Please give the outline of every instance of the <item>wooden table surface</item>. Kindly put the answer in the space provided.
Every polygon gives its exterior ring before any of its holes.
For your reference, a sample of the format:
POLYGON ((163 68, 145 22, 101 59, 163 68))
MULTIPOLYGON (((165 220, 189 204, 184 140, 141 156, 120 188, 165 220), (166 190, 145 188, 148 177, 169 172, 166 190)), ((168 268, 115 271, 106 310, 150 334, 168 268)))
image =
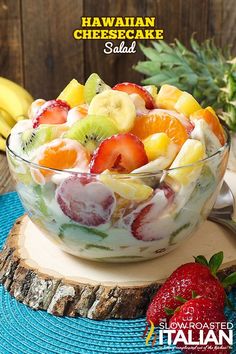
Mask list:
POLYGON ((5 153, 0 152, 0 194, 1 194, 14 190, 14 186, 13 181, 10 175, 10 172, 8 167, 7 160, 5 153))
POLYGON ((172 42, 176 37, 188 47, 191 34, 195 33, 198 40, 214 37, 217 45, 222 48, 227 44, 232 44, 233 53, 236 54, 236 11, 235 0, 175 0, 171 1, 161 0, 121 0, 117 1, 107 0, 98 1, 94 0, 42 0, 38 1, 26 0, 0 0, 0 76, 6 77, 23 85, 35 97, 50 99, 57 96, 63 87, 74 77, 83 83, 92 72, 98 72, 105 82, 112 86, 118 82, 129 81, 139 83, 142 78, 141 74, 131 69, 134 64, 144 58, 137 44, 135 55, 113 54, 108 55, 103 52, 104 46, 104 40, 91 40, 77 41, 73 39, 72 33, 77 28, 81 28, 81 16, 156 16, 156 28, 164 29, 164 37, 167 42, 172 42))

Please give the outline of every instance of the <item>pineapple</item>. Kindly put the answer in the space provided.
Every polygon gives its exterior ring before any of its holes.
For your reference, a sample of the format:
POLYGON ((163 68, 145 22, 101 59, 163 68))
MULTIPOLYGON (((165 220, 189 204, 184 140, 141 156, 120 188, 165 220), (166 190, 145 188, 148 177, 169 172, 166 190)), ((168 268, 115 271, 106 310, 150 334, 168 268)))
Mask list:
POLYGON ((60 94, 57 98, 58 99, 66 101, 70 106, 72 108, 84 103, 85 103, 84 94, 84 86, 79 83, 78 82, 76 79, 72 79, 69 83, 60 94))
POLYGON ((155 100, 157 96, 157 87, 154 85, 148 85, 143 87, 151 94, 154 99, 155 100))
POLYGON ((169 172, 169 175, 180 183, 184 185, 192 182, 190 181, 196 180, 201 170, 202 166, 200 163, 195 166, 190 166, 198 161, 203 159, 205 156, 205 149, 203 145, 200 141, 192 139, 186 140, 178 154, 170 167, 173 170, 169 172), (189 165, 188 167, 178 168, 178 167, 189 165))
POLYGON ((229 49, 223 50, 217 48, 212 40, 207 40, 200 45, 192 38, 190 42, 191 46, 191 50, 189 50, 177 40, 171 46, 163 41, 153 42, 153 48, 147 47, 140 45, 142 51, 149 60, 140 62, 133 68, 137 71, 148 76, 143 82, 144 85, 155 85, 159 87, 164 84, 175 85, 181 90, 187 91, 194 96, 202 107, 212 106, 216 110, 218 114, 227 124, 230 130, 236 131, 236 57, 232 58, 229 49))
POLYGON ((152 188, 144 184, 139 181, 123 180, 117 178, 117 179, 112 176, 109 171, 106 171, 99 175, 100 182, 101 181, 112 190, 120 196, 131 201, 137 201, 139 202, 145 200, 151 196, 153 192, 152 188))
POLYGON ((183 92, 176 87, 171 85, 166 84, 161 87, 159 92, 158 93, 156 99, 156 104, 157 104, 159 108, 169 109, 170 110, 174 110, 175 105, 182 93, 183 92))
POLYGON ((144 147, 149 161, 152 161, 158 158, 158 157, 167 155, 168 151, 168 148, 171 142, 171 141, 167 134, 162 132, 163 133, 156 133, 149 136, 144 140, 143 141, 144 147))
POLYGON ((194 99, 194 97, 187 92, 183 92, 177 101, 174 107, 174 108, 176 111, 185 115, 188 117, 193 113, 198 110, 202 108, 201 107, 198 102, 194 99))

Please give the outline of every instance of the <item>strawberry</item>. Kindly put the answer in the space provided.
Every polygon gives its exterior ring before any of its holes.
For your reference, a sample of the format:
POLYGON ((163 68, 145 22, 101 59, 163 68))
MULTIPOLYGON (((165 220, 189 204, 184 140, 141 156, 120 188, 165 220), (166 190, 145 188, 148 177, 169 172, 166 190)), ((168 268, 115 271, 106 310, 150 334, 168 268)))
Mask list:
POLYGON ((61 100, 55 99, 57 100, 51 100, 44 103, 37 112, 37 114, 32 118, 33 124, 33 128, 37 128, 40 124, 62 124, 66 122, 67 120, 67 114, 70 109, 70 106, 65 102, 61 100))
POLYGON ((66 178, 56 190, 56 199, 63 213, 76 222, 86 226, 97 226, 105 223, 110 220, 110 218, 115 208, 116 204, 114 193, 107 187, 103 184, 99 182, 94 178, 89 178, 85 176, 75 176, 77 175, 66 178))
POLYGON ((162 215, 162 213, 168 205, 172 202, 174 197, 174 193, 172 189, 166 184, 162 184, 160 187, 155 190, 155 196, 151 199, 149 204, 143 207, 133 221, 131 225, 131 230, 134 237, 140 240, 146 241, 150 241, 157 240, 163 238, 161 230, 159 230, 155 223, 158 222, 158 218, 162 215))
POLYGON ((125 134, 118 134, 106 139, 102 142, 94 153, 90 165, 90 173, 100 173, 107 169, 110 170, 115 170, 121 172, 128 173, 137 168, 149 162, 143 144, 137 137, 129 133, 125 134))
POLYGON ((186 300, 191 300, 193 292, 200 296, 203 296, 215 301, 219 309, 223 310, 226 297, 225 291, 223 286, 224 285, 229 285, 232 275, 228 277, 223 281, 223 285, 220 282, 216 277, 216 273, 223 260, 223 252, 220 252, 213 256, 208 263, 204 256, 200 256, 196 257, 196 262, 202 262, 200 263, 188 263, 181 266, 175 270, 162 286, 153 299, 148 308, 147 317, 148 322, 152 321, 156 326, 165 319, 169 319, 171 315, 167 316, 166 309, 171 309, 175 310, 181 303, 180 297, 186 300))
POLYGON ((145 101, 145 105, 147 109, 153 109, 156 107, 154 99, 150 93, 144 88, 143 87, 133 83, 125 82, 124 83, 120 83, 114 86, 113 89, 114 90, 122 91, 127 93, 128 94, 132 94, 134 93, 139 95, 145 101))
MULTIPOLYGON (((198 298, 192 299, 183 304, 179 309, 177 309, 170 321, 169 325, 169 329, 177 331, 172 335, 172 342, 178 334, 178 333, 185 336, 188 340, 190 332, 192 342, 199 342, 200 336, 200 330, 203 331, 203 341, 207 336, 209 329, 212 329, 217 340, 219 340, 219 330, 222 328, 228 337, 228 331, 226 328, 227 324, 227 320, 222 310, 219 309, 215 301, 202 297, 198 298), (178 332, 182 329, 181 333, 178 332)), ((186 354, 226 354, 230 353, 228 344, 224 338, 222 346, 217 345, 213 342, 206 343, 205 345, 195 344, 189 344, 187 345, 180 341, 174 343, 186 354)))

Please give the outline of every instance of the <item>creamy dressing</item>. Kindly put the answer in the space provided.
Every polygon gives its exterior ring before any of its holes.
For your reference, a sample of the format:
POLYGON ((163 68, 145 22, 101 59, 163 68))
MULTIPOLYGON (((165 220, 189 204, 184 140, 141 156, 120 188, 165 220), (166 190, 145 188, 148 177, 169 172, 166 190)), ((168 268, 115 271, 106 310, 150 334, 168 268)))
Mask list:
MULTIPOLYGON (((174 248, 194 231, 197 226, 201 223, 212 206, 217 192, 216 188, 220 181, 217 179, 219 166, 221 162, 221 154, 199 166, 194 172, 192 180, 186 185, 180 184, 168 175, 168 171, 162 175, 161 181, 171 186, 175 193, 173 200, 169 201, 163 190, 156 189, 155 194, 140 203, 134 204, 130 201, 130 212, 123 216, 112 225, 111 221, 93 228, 76 223, 66 216, 57 202, 57 190, 66 179, 71 176, 69 171, 54 173, 45 178, 38 169, 31 168, 31 172, 26 164, 10 160, 10 167, 17 174, 31 174, 38 186, 17 183, 17 190, 32 219, 36 221, 50 238, 68 252, 89 259, 116 261, 121 262, 155 258, 159 254, 163 254, 174 248), (131 225, 141 211, 149 204, 153 204, 148 214, 144 219, 146 223, 142 228, 146 239, 141 240, 136 238, 132 233, 131 225), (155 235, 157 239, 148 240, 148 235, 155 235)), ((221 146, 220 142, 206 122, 202 119, 194 121, 195 127, 191 133, 191 138, 201 141, 205 148, 208 156, 216 152, 221 146)), ((30 120, 18 122, 12 132, 10 140, 10 148, 14 151, 21 151, 23 159, 39 161, 43 156, 45 145, 26 154, 21 149, 20 133, 33 126, 30 120)), ((136 173, 151 172, 156 173, 169 167, 177 154, 176 144, 170 143, 166 156, 161 156, 145 165, 131 172, 136 173)), ((106 190, 100 193, 97 187, 99 182, 91 182, 88 189, 81 189, 82 199, 87 200, 96 194, 98 203, 102 203, 105 198, 104 194, 106 190)), ((131 94, 130 97, 134 104, 137 114, 149 114, 144 101, 138 94, 131 94)), ((150 112, 152 114, 163 112, 175 116, 188 130, 189 124, 186 118, 182 115, 172 111, 157 109, 150 112)), ((66 197, 69 206, 71 200, 76 196, 78 184, 75 184, 66 197)), ((79 173, 88 172, 88 164, 86 163, 69 170, 79 173)), ((79 118, 72 109, 67 125, 73 124, 79 118)), ((152 186, 152 177, 143 177, 142 182, 152 186)), ((70 147, 75 147, 77 142, 66 139, 70 147)), ((96 211, 100 216, 104 211, 99 204, 96 211)), ((58 140, 53 140, 49 146, 56 146, 58 140)), ((160 182, 156 176, 156 187, 160 182)), ((109 191, 106 186, 108 196, 109 191)))
POLYGON ((194 139, 201 141, 205 148, 207 155, 209 156, 213 154, 221 148, 221 145, 219 140, 215 134, 213 132, 207 123, 202 119, 198 120, 194 120, 195 126, 191 134, 191 138, 194 139))

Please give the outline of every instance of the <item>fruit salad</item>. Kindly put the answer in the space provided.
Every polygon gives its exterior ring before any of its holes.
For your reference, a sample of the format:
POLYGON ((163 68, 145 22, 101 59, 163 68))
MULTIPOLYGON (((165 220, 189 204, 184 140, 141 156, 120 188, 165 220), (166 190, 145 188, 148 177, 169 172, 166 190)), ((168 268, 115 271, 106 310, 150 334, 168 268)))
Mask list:
POLYGON ((170 85, 163 85, 159 91, 152 85, 143 87, 129 82, 119 83, 112 87, 106 85, 97 74, 92 73, 83 86, 73 79, 55 99, 50 100, 38 99, 31 104, 28 114, 29 119, 22 120, 14 127, 8 140, 7 152, 10 169, 15 180, 18 193, 32 221, 52 240, 65 251, 80 257, 97 261, 116 262, 138 261, 154 258, 172 250, 183 242, 206 218, 212 207, 221 184, 226 167, 229 149, 227 135, 212 107, 202 108, 192 95, 170 85))

